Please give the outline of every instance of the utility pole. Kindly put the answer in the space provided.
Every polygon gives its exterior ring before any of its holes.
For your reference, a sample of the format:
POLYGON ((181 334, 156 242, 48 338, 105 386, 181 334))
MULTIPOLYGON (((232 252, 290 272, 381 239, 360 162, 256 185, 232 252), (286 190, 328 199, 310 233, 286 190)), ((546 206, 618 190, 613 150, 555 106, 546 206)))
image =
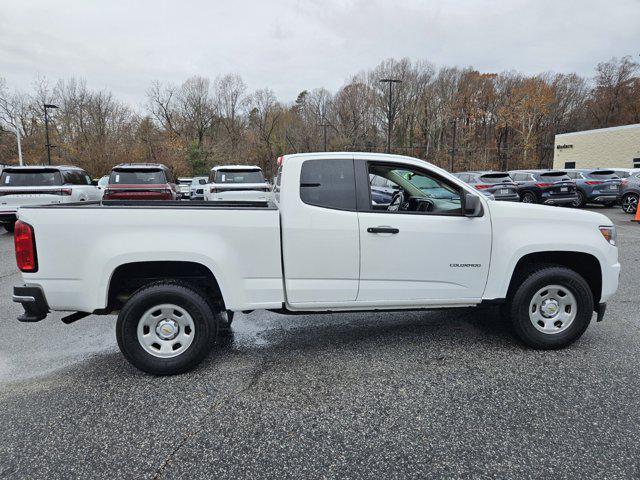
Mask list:
POLYGON ((456 145, 456 139, 457 123, 457 119, 454 118, 452 125, 453 130, 452 131, 452 147, 451 151, 450 168, 450 173, 453 173, 454 167, 454 161, 456 145))
POLYGON ((388 122, 387 141, 387 145, 386 152, 389 153, 391 152, 391 142, 392 122, 394 118, 394 115, 392 115, 392 87, 394 83, 400 83, 403 81, 398 79, 385 78, 378 81, 382 83, 387 83, 389 87, 388 94, 388 111, 387 118, 388 122))
POLYGON ((51 104, 44 104, 45 127, 46 143, 47 153, 48 165, 51 165, 51 146, 49 136, 49 127, 48 110, 49 108, 54 109, 58 109, 59 107, 55 105, 51 104))
POLYGON ((326 122, 326 120, 323 115, 323 121, 319 126, 323 127, 323 151, 327 153, 327 129, 330 125, 326 122))

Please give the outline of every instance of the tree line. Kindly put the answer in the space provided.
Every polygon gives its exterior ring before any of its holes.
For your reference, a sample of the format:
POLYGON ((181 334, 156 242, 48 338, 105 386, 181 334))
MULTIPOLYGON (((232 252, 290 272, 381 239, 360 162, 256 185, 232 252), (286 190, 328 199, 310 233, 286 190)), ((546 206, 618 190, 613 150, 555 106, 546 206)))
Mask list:
POLYGON ((126 162, 159 162, 171 166, 179 176, 205 175, 212 166, 231 163, 260 165, 270 177, 274 172, 276 158, 282 154, 325 150, 385 152, 388 126, 391 121, 391 152, 419 157, 454 171, 472 169, 550 168, 555 134, 587 129, 640 123, 640 88, 639 65, 627 56, 597 64, 593 77, 548 72, 530 76, 517 72, 483 73, 471 68, 447 67, 436 68, 430 62, 388 59, 371 70, 356 74, 335 93, 323 88, 301 91, 293 103, 279 101, 269 88, 250 92, 240 76, 231 73, 213 79, 196 75, 179 85, 155 81, 148 86, 144 108, 140 111, 116 99, 111 92, 91 90, 84 80, 72 78, 53 83, 41 78, 36 80, 30 92, 10 91, 0 77, 0 164, 17 164, 16 127, 20 131, 26 164, 46 164, 43 103, 59 106, 51 112, 50 131, 53 163, 80 165, 95 177, 106 174, 114 164, 126 162), (379 81, 386 78, 402 81, 392 84, 392 100, 389 104, 389 84, 379 81))

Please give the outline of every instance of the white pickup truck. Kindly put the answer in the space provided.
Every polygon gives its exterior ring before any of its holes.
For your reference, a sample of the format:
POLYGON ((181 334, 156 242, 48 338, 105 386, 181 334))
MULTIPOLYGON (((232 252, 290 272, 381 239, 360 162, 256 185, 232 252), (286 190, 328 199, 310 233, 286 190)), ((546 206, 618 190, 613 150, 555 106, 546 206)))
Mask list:
POLYGON ((40 321, 52 310, 74 312, 62 319, 66 324, 88 315, 119 312, 116 333, 121 351, 134 366, 153 374, 175 374, 198 365, 211 348, 219 331, 230 327, 231 313, 265 309, 282 313, 432 309, 498 304, 523 342, 533 348, 548 349, 564 347, 582 336, 596 311, 598 321, 604 316, 606 303, 618 287, 619 268, 615 226, 602 214, 553 207, 490 201, 451 174, 424 161, 408 157, 365 153, 318 153, 281 156, 272 202, 236 202, 118 201, 19 208, 15 234, 16 256, 25 284, 14 288, 14 299, 26 309, 19 321, 40 321), (390 204, 381 205, 371 200, 370 178, 385 177, 399 186, 390 204), (425 176, 452 194, 438 199, 416 186, 425 184, 425 176))

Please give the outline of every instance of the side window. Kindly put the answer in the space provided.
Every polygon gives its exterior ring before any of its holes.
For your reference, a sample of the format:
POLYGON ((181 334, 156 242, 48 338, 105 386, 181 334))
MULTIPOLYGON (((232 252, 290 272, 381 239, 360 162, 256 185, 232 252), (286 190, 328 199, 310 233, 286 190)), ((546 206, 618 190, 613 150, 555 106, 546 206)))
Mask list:
POLYGON ((65 185, 71 185, 75 184, 73 173, 72 171, 64 171, 62 172, 63 176, 63 181, 65 185))
POLYGON ((355 176, 353 160, 328 159, 326 160, 307 160, 302 165, 300 180, 300 198, 304 203, 321 207, 345 210, 356 210, 355 176))
POLYGON ((384 204, 378 200, 379 194, 370 187, 370 210, 394 213, 413 213, 451 215, 462 215, 461 202, 461 190, 455 185, 433 173, 405 166, 386 164, 369 164, 369 175, 381 177, 396 185, 397 189, 384 204))

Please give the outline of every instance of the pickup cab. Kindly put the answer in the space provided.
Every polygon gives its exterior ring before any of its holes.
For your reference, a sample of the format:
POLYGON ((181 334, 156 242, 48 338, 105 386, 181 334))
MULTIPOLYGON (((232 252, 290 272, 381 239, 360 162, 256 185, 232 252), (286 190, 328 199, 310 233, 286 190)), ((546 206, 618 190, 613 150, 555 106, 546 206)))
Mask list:
POLYGON ((490 200, 451 174, 422 160, 401 156, 352 152, 286 155, 280 159, 272 200, 261 202, 104 201, 99 203, 20 208, 15 233, 16 258, 25 283, 14 288, 13 300, 22 304, 25 312, 18 320, 30 322, 44 319, 51 310, 71 312, 62 320, 68 323, 92 314, 118 313, 116 333, 121 352, 135 366, 154 375, 185 372, 200 362, 210 350, 219 332, 228 331, 234 313, 264 309, 285 314, 324 312, 434 309, 498 305, 520 339, 531 348, 552 349, 567 346, 582 335, 596 311, 598 321, 603 318, 607 301, 617 289, 620 269, 614 224, 602 214, 490 200), (384 177, 400 187, 387 206, 372 202, 370 176, 384 177), (428 180, 451 193, 444 198, 419 187, 428 180))

